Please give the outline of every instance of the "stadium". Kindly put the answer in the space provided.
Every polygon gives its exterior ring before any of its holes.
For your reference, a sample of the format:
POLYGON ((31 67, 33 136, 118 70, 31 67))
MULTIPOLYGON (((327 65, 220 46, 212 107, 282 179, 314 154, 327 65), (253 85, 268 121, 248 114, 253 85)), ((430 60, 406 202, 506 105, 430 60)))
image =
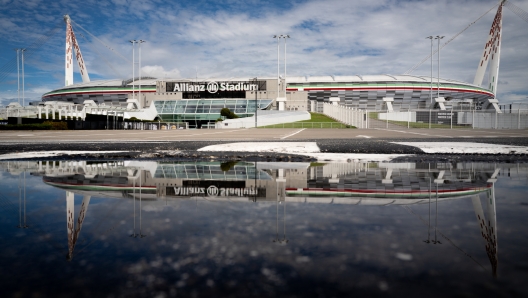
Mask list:
POLYGON ((302 76, 251 78, 158 79, 150 77, 136 77, 126 80, 104 80, 90 81, 81 53, 71 26, 69 17, 65 15, 66 29, 66 75, 64 87, 45 93, 42 97, 42 105, 57 103, 96 106, 110 108, 136 109, 136 112, 126 115, 146 120, 158 120, 180 122, 187 122, 196 127, 213 122, 220 117, 220 110, 227 107, 241 117, 251 117, 259 110, 323 112, 323 105, 327 103, 357 110, 394 112, 422 109, 444 110, 451 109, 485 110, 490 109, 499 112, 498 101, 495 97, 498 79, 502 22, 502 5, 500 3, 473 83, 429 76, 397 75, 302 76), (74 51, 83 80, 82 83, 73 84, 73 55, 74 51), (490 66, 488 79, 489 85, 483 88, 482 84, 489 61, 490 66), (149 113, 138 113, 142 110, 149 110, 149 113))

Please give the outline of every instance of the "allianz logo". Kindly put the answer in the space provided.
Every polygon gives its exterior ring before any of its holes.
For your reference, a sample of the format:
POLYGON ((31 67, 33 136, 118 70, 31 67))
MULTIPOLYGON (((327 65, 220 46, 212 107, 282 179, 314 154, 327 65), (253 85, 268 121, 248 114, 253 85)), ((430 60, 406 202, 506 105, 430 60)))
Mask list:
POLYGON ((258 189, 253 187, 247 188, 219 188, 213 185, 206 188, 204 187, 174 187, 175 195, 185 196, 194 195, 198 195, 214 197, 219 196, 239 196, 241 197, 246 196, 257 195, 258 189))

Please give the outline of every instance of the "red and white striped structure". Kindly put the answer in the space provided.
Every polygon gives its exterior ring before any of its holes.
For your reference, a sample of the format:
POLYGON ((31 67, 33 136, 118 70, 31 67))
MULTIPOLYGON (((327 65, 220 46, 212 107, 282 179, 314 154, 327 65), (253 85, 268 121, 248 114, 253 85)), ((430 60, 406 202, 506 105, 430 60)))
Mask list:
POLYGON ((489 61, 491 61, 488 80, 488 89, 497 95, 497 90, 500 56, 500 49, 502 33, 502 9, 506 1, 507 0, 502 0, 499 6, 490 30, 478 68, 474 80, 474 85, 481 86, 489 61))
POLYGON ((71 24, 71 20, 69 15, 64 15, 64 20, 66 24, 66 38, 65 61, 65 86, 73 85, 73 50, 75 50, 75 56, 78 63, 79 68, 83 83, 90 82, 89 76, 79 47, 72 28, 71 24))

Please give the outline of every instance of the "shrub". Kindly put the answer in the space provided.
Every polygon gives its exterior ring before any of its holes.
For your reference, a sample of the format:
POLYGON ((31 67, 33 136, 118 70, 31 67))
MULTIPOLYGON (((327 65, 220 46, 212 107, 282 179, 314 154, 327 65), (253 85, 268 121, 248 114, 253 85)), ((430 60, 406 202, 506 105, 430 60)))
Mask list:
POLYGON ((228 108, 222 108, 220 114, 228 119, 235 119, 240 117, 237 115, 228 108))
POLYGON ((2 125, 0 126, 0 130, 49 130, 51 129, 51 125, 47 124, 10 124, 6 125, 2 125))
POLYGON ((38 124, 22 124, 0 125, 0 130, 68 130, 68 127, 66 122, 59 122, 45 121, 44 123, 38 124))
POLYGON ((232 168, 239 162, 237 161, 228 161, 226 162, 222 162, 220 165, 220 167, 223 172, 227 172, 232 168))
POLYGON ((58 122, 46 121, 42 124, 45 125, 50 125, 50 130, 68 130, 68 127, 67 122, 58 122))

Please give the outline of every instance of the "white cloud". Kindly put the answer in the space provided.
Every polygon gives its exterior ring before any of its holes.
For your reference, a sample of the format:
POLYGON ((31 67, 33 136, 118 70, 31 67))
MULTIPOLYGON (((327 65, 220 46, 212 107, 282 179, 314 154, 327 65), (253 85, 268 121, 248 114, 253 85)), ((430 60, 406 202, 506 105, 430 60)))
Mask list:
MULTIPOLYGON (((305 75, 402 74, 430 53, 430 42, 424 38, 430 35, 446 35, 445 41, 456 34, 498 2, 492 0, 442 1, 396 1, 392 0, 360 1, 320 1, 251 3, 223 1, 217 2, 200 1, 194 2, 181 1, 177 3, 162 1, 121 1, 105 2, 105 8, 90 0, 85 2, 65 1, 58 7, 69 7, 74 20, 128 59, 132 58, 132 49, 128 39, 143 39, 147 41, 142 47, 142 70, 148 75, 163 77, 195 77, 197 72, 200 77, 276 76, 277 46, 272 34, 289 34, 287 53, 288 63, 288 75, 305 75)), ((528 24, 506 8, 504 12, 502 49, 499 90, 499 98, 502 102, 517 100, 528 93, 525 74, 528 67, 528 53, 525 49, 528 38, 528 24)), ((441 51, 441 77, 472 82, 495 12, 494 9, 441 51)), ((88 40, 77 36, 92 78, 126 78, 132 76, 132 65, 112 52, 84 33, 88 40)), ((48 77, 63 77, 63 30, 32 63, 39 69, 53 73, 48 77)), ((46 30, 38 29, 40 22, 34 19, 20 22, 21 16, 2 16, 1 21, 14 31, 2 33, 9 42, 0 47, 0 52, 4 53, 14 47, 15 36, 24 36, 29 40, 46 30)), ((64 11, 44 8, 38 11, 39 19, 48 18, 61 19, 64 11)), ((429 75, 430 65, 429 60, 412 73, 418 75, 429 75)), ((60 87, 62 80, 55 79, 43 85, 51 89, 60 87)), ((514 1, 516 5, 528 11, 528 1, 514 1)), ((281 58, 283 53, 281 40, 281 58)))
POLYGON ((159 78, 177 78, 181 77, 180 72, 178 69, 165 70, 163 66, 155 65, 151 66, 145 66, 141 68, 142 70, 142 76, 151 76, 159 78))

